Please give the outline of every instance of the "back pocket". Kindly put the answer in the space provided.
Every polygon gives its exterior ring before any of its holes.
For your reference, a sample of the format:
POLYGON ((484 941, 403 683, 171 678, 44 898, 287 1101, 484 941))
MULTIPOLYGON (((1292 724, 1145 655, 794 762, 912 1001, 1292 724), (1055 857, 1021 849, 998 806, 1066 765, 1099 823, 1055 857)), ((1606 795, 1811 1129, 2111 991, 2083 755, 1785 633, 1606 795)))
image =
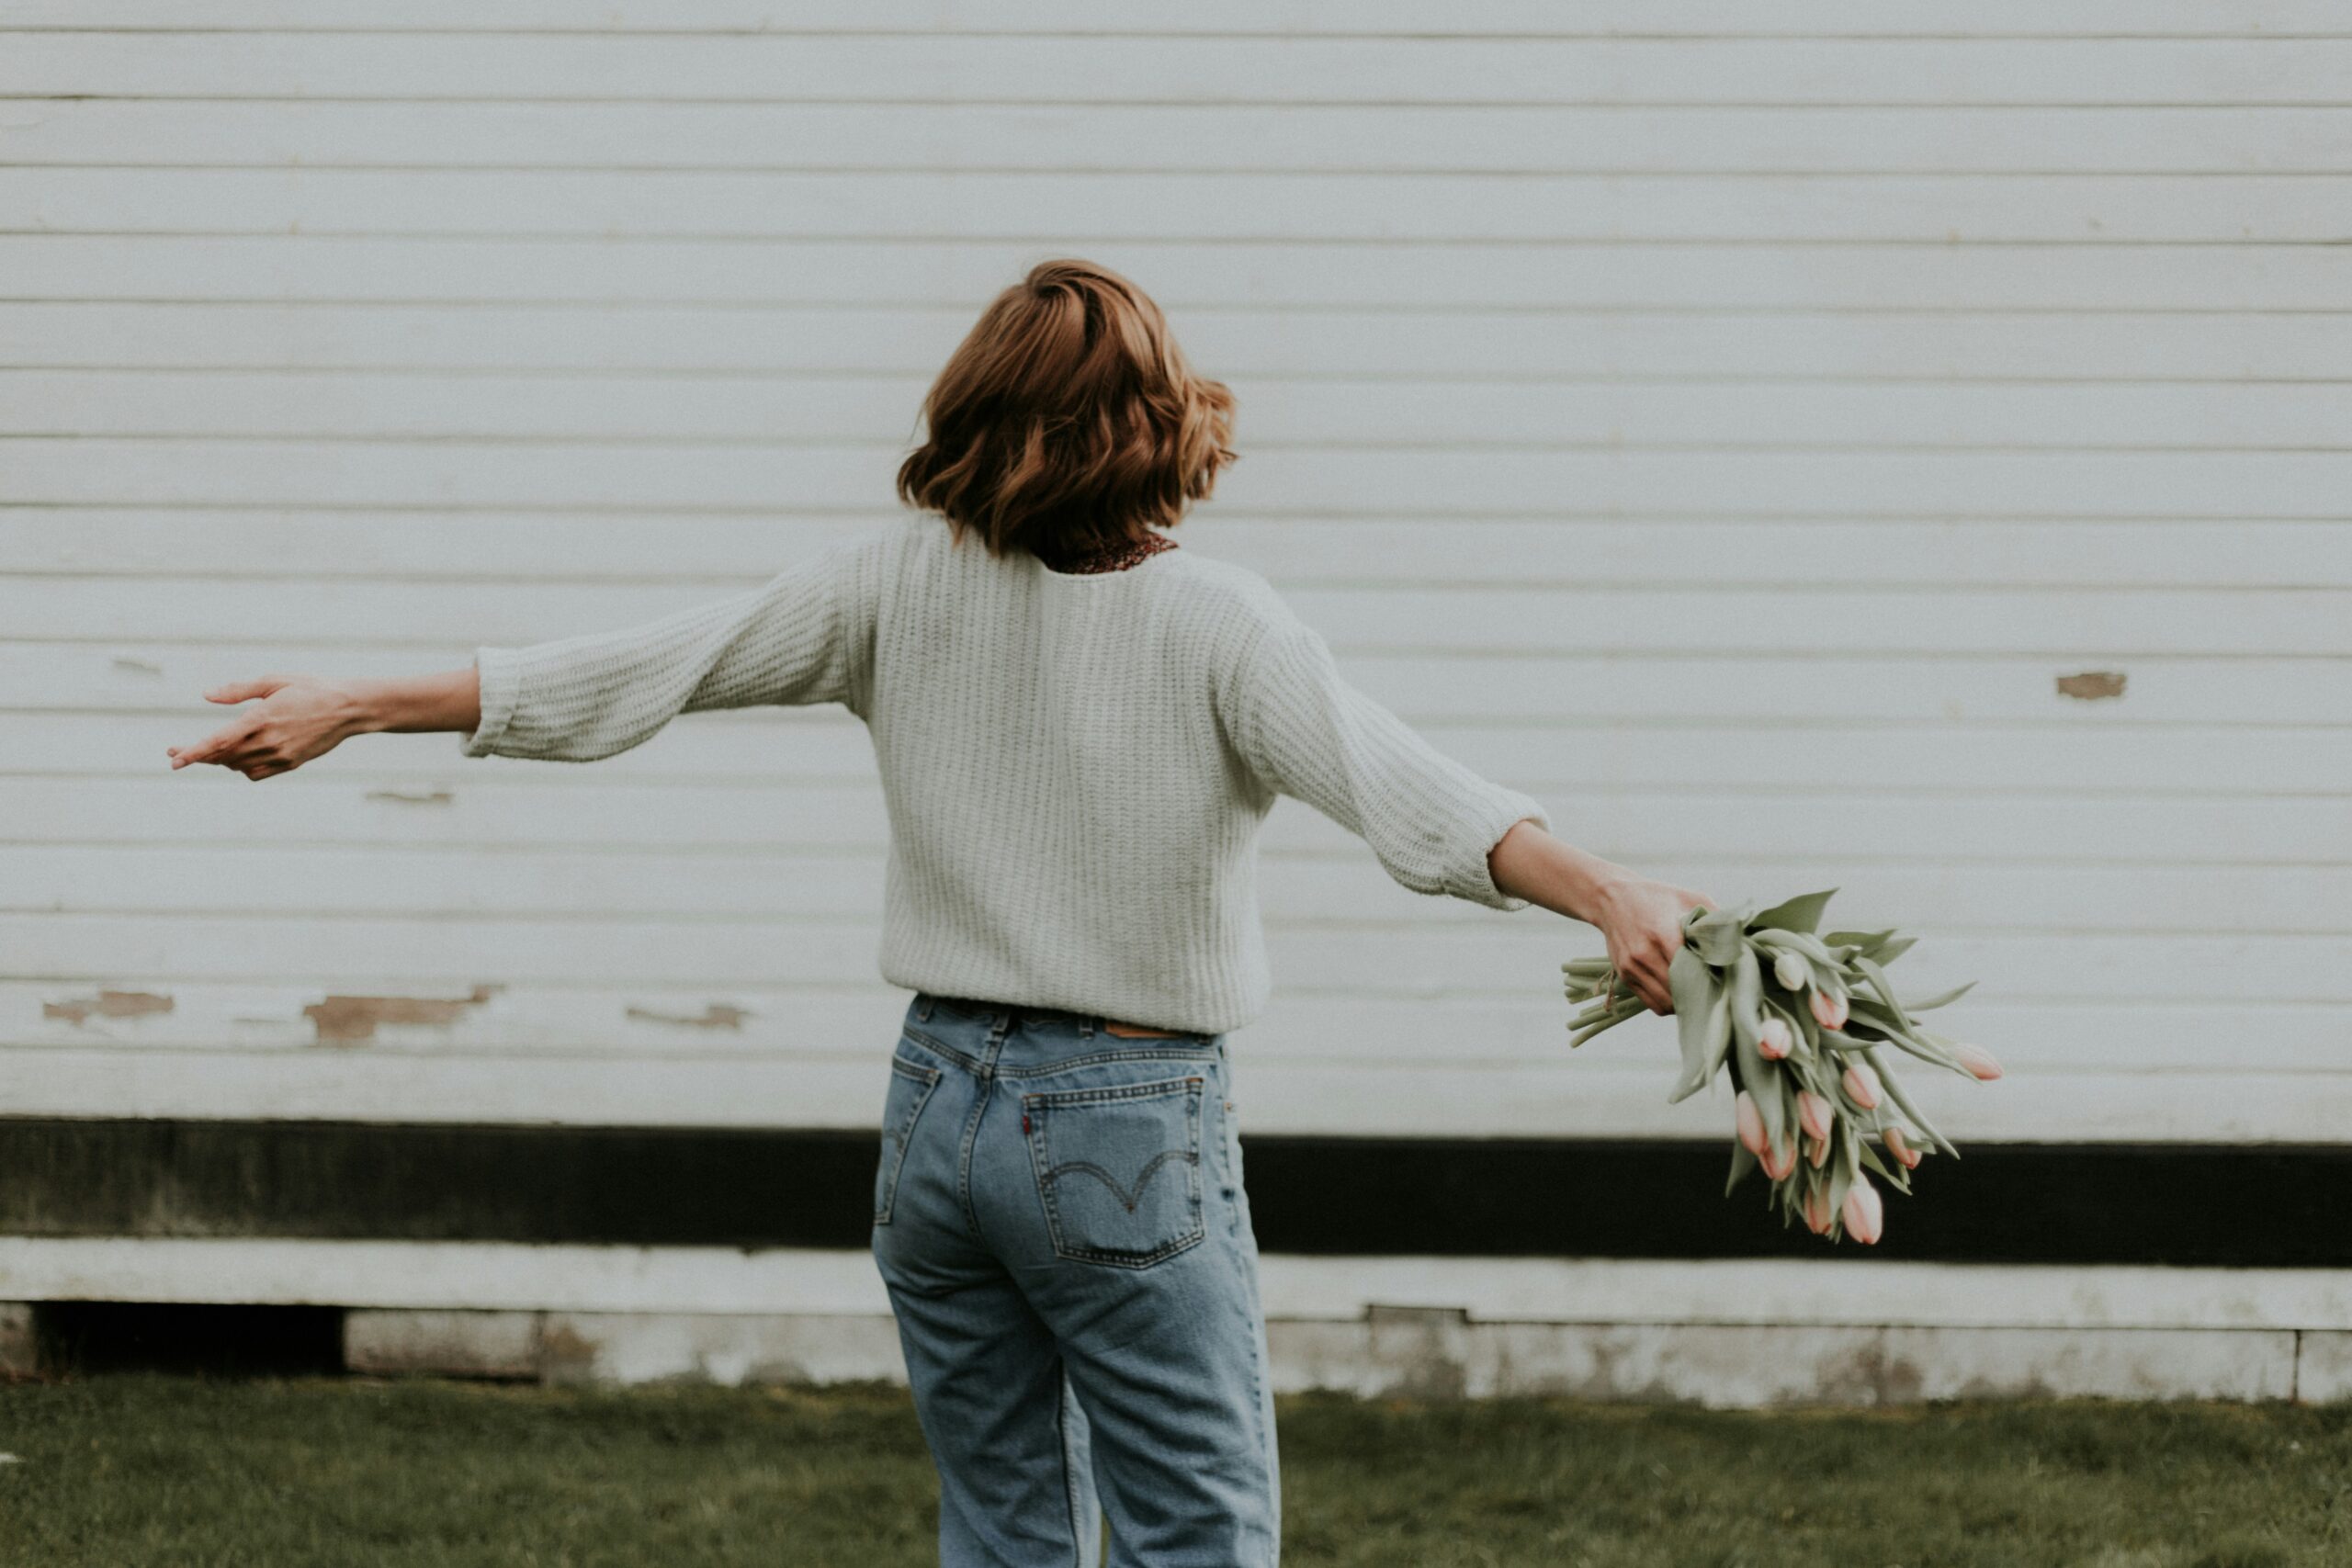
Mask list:
POLYGON ((883 1118, 883 1137, 876 1179, 874 1224, 880 1226, 890 1222, 898 1184, 917 1121, 942 1076, 942 1070, 894 1056, 883 1118))
POLYGON ((1026 1094, 1023 1098, 1023 1122, 1037 1183, 1056 1254, 1064 1258, 1132 1268, 1151 1266, 1199 1242, 1204 1235, 1200 1166, 1204 1078, 1190 1077, 1146 1084, 1026 1094))

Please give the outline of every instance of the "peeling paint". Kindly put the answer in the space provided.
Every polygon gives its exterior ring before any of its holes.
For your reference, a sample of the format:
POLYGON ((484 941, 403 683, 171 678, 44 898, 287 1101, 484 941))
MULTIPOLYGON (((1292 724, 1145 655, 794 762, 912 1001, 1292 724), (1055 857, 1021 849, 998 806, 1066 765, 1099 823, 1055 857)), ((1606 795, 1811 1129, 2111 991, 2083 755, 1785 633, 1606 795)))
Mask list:
POLYGON ((116 656, 111 662, 115 669, 159 677, 164 672, 161 666, 153 662, 126 656, 116 656))
POLYGON ((2127 678, 2122 671, 2086 671, 2056 678, 2056 690, 2060 695, 2084 701, 2119 699, 2124 693, 2127 678))
POLYGON ((445 806, 452 803, 454 796, 452 791, 410 792, 395 790, 372 790, 366 793, 365 798, 370 800, 382 800, 409 804, 445 806))
POLYGON ((78 1026, 94 1017, 105 1019, 137 1017, 173 1011, 175 1001, 169 995, 131 991, 102 990, 92 997, 43 1004, 44 1019, 64 1021, 78 1026))
POLYGON ((450 1028, 467 1009, 485 1003, 498 987, 480 983, 463 998, 331 995, 302 1010, 316 1027, 316 1043, 340 1044, 368 1042, 373 1038, 379 1024, 410 1024, 450 1028))
POLYGON ((626 1010, 626 1016, 631 1019, 702 1029, 724 1029, 740 1032, 743 1021, 753 1015, 751 1011, 728 1004, 709 1003, 701 1016, 663 1013, 630 1005, 626 1010))

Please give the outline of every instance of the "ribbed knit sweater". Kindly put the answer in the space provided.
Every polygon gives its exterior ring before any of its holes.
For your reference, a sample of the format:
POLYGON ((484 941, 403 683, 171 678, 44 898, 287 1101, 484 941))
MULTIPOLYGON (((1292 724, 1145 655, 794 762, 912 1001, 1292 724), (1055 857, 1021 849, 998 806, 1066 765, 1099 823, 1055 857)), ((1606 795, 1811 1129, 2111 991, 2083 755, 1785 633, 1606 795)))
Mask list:
POLYGON ((1447 756, 1340 675, 1325 640, 1255 571, 1184 548, 1165 550, 1121 571, 1066 575, 1020 550, 997 558, 934 515, 910 513, 818 550, 755 589, 632 627, 476 653, 482 716, 461 741, 464 753, 583 762, 637 747, 684 712, 746 705, 841 703, 868 726, 890 825, 879 962, 886 981, 913 990, 1084 1011, 1146 1025, 1221 1034, 1259 1015, 1272 991, 1257 884, 1257 835, 1278 793, 1298 797, 1365 840, 1389 875, 1405 887, 1513 911, 1528 904, 1494 887, 1486 856, 1517 820, 1551 821, 1535 798, 1487 781, 1447 756))

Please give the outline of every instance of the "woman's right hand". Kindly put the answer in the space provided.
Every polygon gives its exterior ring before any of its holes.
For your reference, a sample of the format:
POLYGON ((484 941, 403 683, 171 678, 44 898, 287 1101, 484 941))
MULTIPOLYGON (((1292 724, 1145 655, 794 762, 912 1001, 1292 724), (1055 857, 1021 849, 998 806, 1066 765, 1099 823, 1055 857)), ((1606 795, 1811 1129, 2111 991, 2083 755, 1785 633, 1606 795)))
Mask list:
POLYGON ((1591 920, 1605 935, 1609 955, 1620 976, 1655 1014, 1666 1015, 1673 1012, 1668 967, 1684 944, 1684 919, 1694 907, 1714 909, 1715 902, 1703 895, 1659 882, 1630 876, 1602 887, 1591 920))

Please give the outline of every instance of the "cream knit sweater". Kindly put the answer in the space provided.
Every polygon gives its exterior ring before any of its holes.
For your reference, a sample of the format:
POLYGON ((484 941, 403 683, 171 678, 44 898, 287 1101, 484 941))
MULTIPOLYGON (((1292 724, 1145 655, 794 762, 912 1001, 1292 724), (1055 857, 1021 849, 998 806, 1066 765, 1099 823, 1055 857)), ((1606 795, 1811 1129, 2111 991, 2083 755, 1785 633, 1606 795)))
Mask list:
POLYGON ((867 724, 891 824, 879 965, 885 980, 908 989, 1093 1012, 1141 1024, 1221 1034, 1257 1017, 1272 988, 1257 893, 1257 833, 1278 791, 1304 800, 1366 841, 1392 878, 1407 887, 1515 911, 1527 904, 1495 889, 1485 857, 1518 819, 1551 824, 1544 807, 1439 753, 1396 716, 1342 680, 1326 643, 1257 572, 1178 547, 1116 572, 1056 574, 1024 552, 991 558, 976 535, 956 545, 944 519, 910 513, 820 550, 750 592, 626 629, 477 652, 482 717, 464 753, 584 762, 639 746, 682 712, 753 705, 842 704, 867 724))

